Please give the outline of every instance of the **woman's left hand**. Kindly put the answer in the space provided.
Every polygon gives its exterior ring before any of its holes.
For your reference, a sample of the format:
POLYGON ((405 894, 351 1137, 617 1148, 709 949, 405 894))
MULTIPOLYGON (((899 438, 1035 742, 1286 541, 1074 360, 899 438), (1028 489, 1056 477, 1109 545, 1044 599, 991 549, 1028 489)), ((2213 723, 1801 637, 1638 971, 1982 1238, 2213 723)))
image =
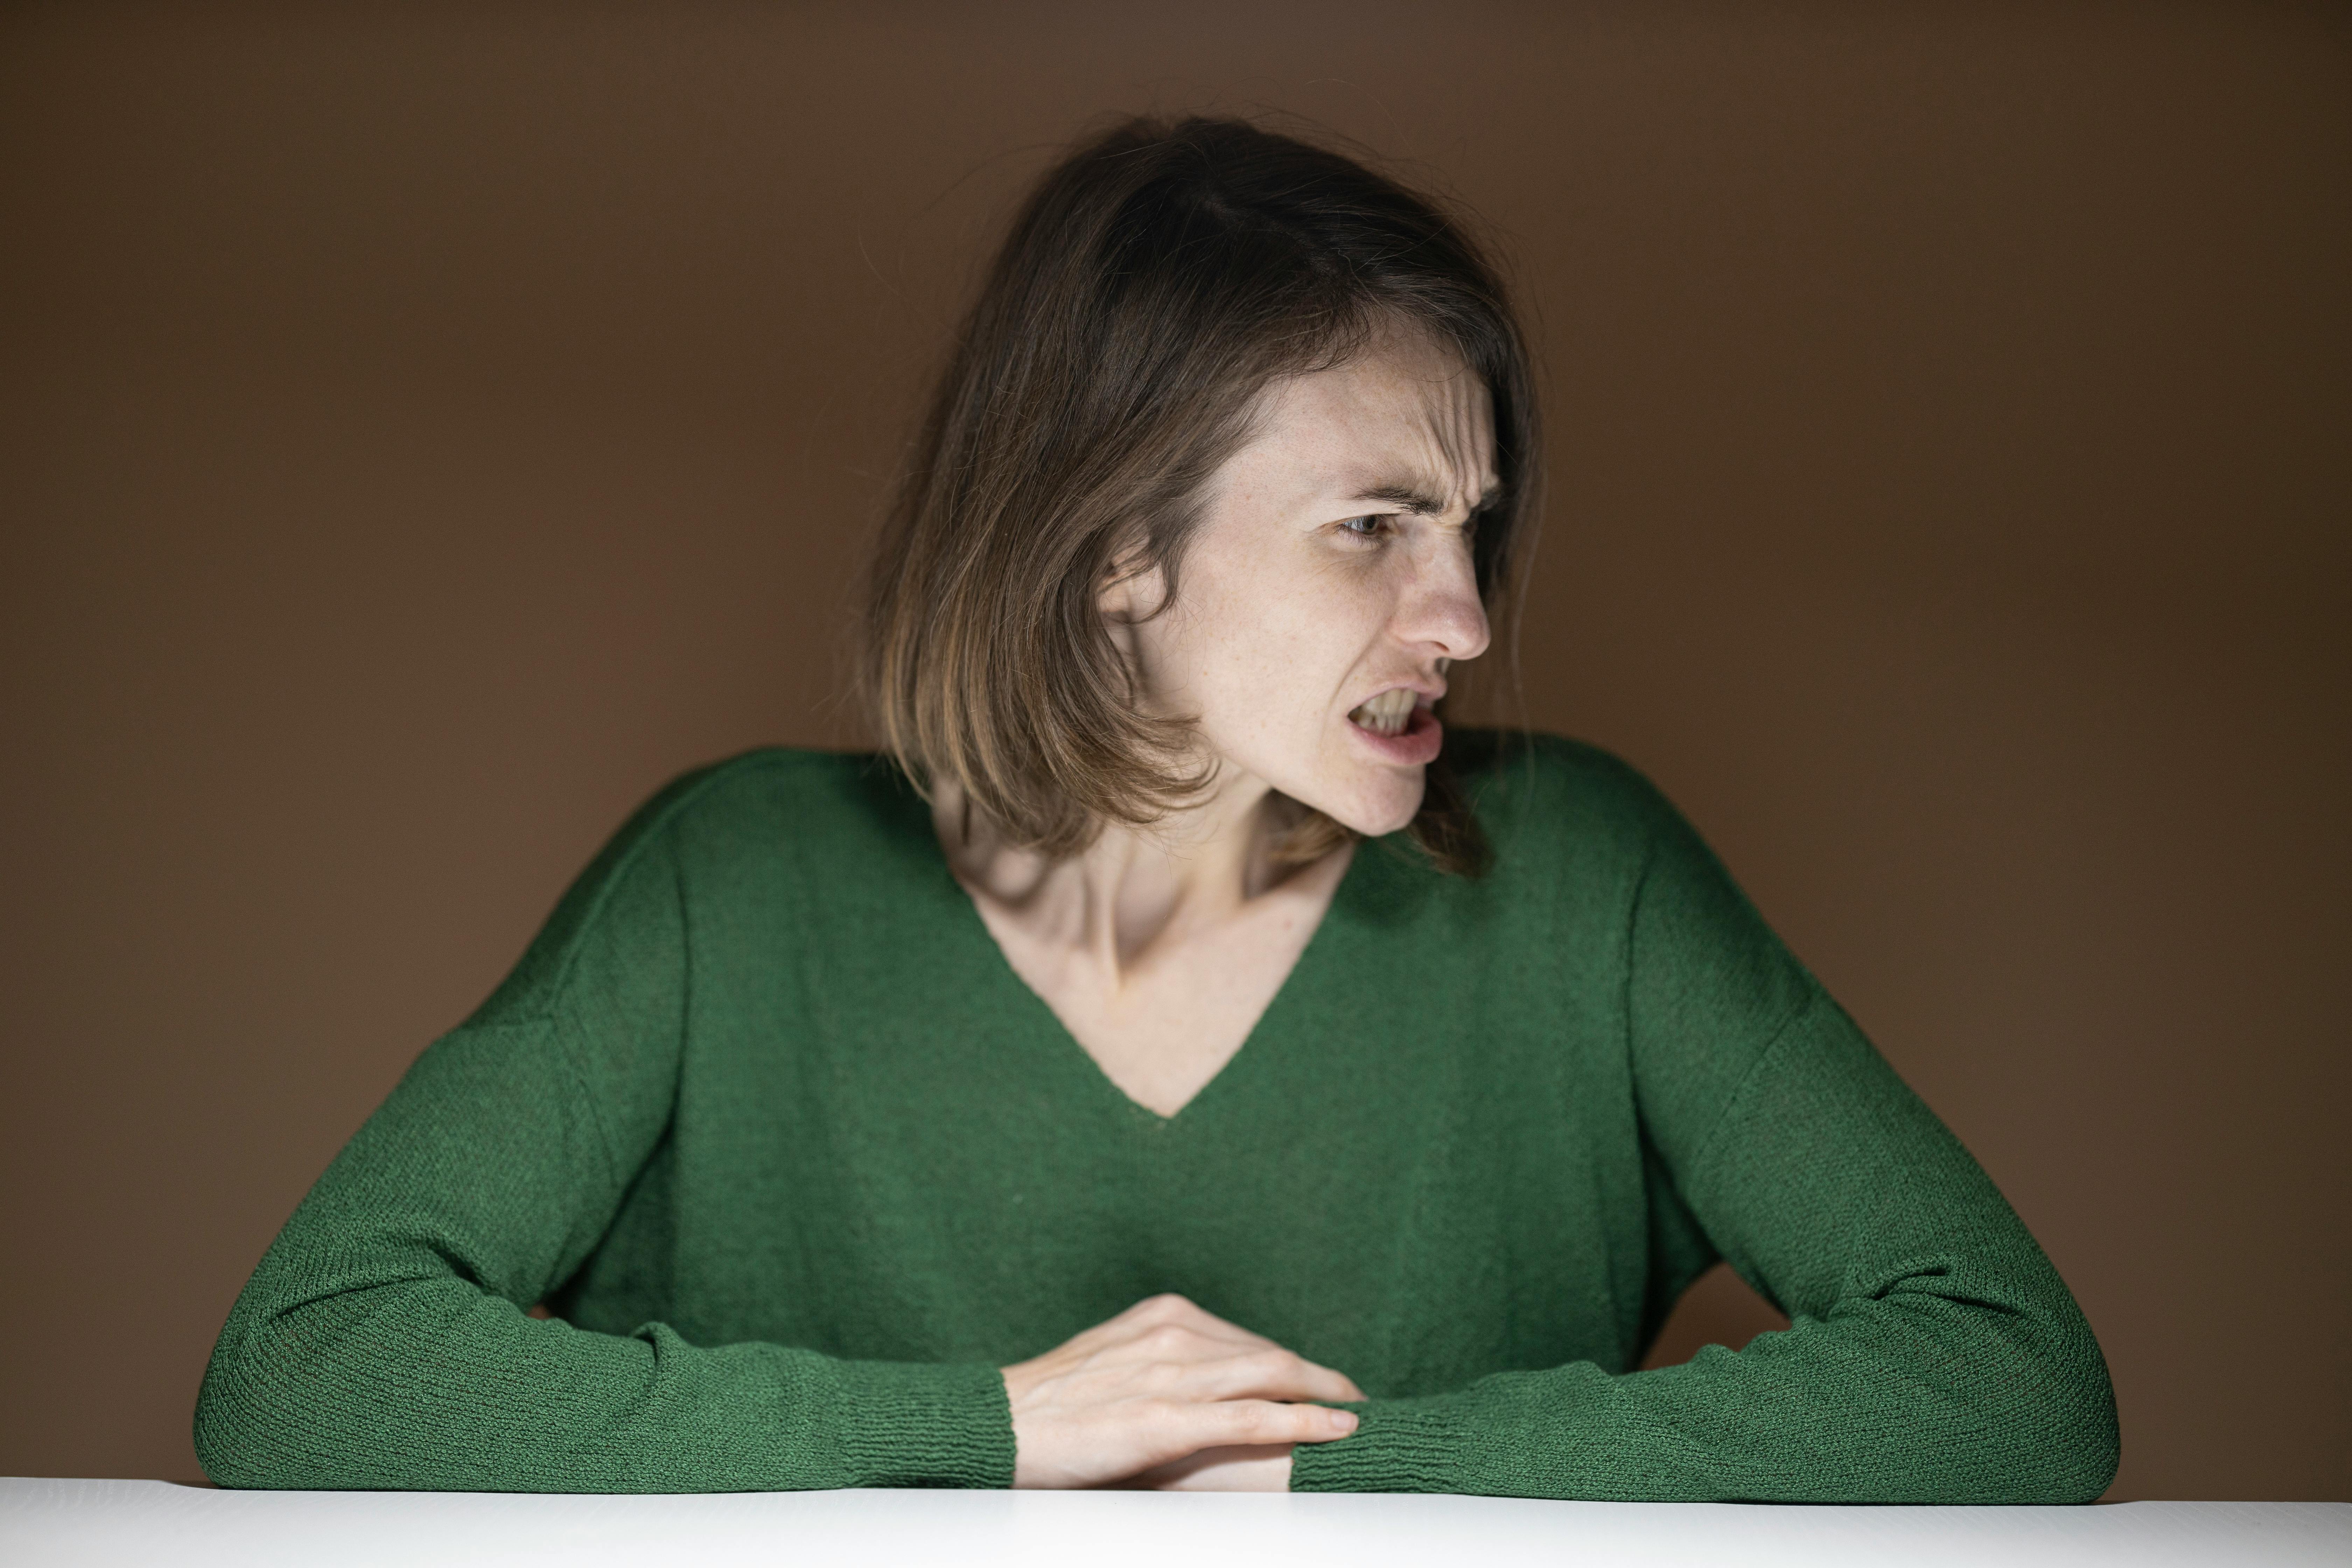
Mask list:
POLYGON ((1278 1445, 1212 1447, 1143 1472, 1120 1484, 1123 1489, 1172 1490, 1286 1491, 1289 1488, 1293 1445, 1278 1445))

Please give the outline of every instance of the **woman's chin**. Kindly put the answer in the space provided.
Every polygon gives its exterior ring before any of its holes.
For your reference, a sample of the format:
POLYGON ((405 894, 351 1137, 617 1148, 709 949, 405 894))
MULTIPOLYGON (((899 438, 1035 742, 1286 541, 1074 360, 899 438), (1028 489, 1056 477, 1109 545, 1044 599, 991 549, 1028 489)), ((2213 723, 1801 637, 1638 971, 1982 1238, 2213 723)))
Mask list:
POLYGON ((1408 777, 1399 777, 1395 770, 1382 770, 1383 777, 1364 781, 1350 781, 1356 787, 1317 792, 1323 797, 1295 796, 1363 837, 1380 837, 1410 826, 1420 809, 1424 791, 1423 770, 1414 767, 1408 777))

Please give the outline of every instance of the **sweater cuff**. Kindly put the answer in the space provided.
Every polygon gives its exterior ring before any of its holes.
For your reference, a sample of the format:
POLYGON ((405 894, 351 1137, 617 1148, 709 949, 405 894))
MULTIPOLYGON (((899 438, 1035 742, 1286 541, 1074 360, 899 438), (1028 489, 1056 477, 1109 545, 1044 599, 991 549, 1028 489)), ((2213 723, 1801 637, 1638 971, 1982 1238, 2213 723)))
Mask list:
POLYGON ((1293 1449, 1290 1489, 1296 1492, 1455 1492, 1461 1438, 1450 1410, 1442 1402, 1397 1400, 1347 1405, 1360 1416, 1358 1431, 1345 1438, 1317 1444, 1299 1444, 1293 1449))
POLYGON ((1009 1488, 1013 1475, 1014 1444, 1007 1394, 1000 1370, 987 1364, 935 1364, 852 1361, 837 1363, 843 1410, 843 1458, 855 1487, 1009 1488))

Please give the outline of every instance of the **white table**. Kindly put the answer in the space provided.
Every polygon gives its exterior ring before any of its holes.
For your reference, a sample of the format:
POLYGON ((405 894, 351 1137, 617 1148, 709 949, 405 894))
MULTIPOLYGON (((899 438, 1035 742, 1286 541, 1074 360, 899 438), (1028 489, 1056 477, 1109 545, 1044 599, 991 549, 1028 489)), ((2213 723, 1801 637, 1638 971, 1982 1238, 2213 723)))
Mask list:
POLYGON ((514 1564, 805 1568, 934 1563, 1115 1568, 1266 1562, 1286 1564, 1593 1564, 1911 1568, 2058 1565, 2352 1564, 2352 1504, 2146 1502, 2091 1508, 1896 1508, 1559 1502, 1455 1497, 883 1490, 646 1497, 422 1493, 230 1492, 139 1480, 0 1479, 0 1563, 14 1568, 168 1563, 172 1568, 514 1564))

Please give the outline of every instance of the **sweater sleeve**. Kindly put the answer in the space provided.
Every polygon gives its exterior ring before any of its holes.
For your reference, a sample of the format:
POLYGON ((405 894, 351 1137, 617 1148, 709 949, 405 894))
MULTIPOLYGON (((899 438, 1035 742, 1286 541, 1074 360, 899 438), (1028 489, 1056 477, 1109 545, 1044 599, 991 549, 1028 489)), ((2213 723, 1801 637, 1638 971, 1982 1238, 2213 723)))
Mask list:
POLYGON ((2091 1501, 2111 1482, 2119 1448, 2107 1368, 2085 1321, 2051 1264, 1983 1171, 1770 932, 1711 854, 1662 801, 1654 802, 1646 858, 1627 918, 1626 1030, 1642 1127, 1675 1191, 1659 1197, 1685 1205, 1726 1259, 1792 1321, 1737 1352, 1713 1345, 1679 1367, 1614 1374, 1591 1363, 1497 1373, 1449 1394, 1370 1402, 1353 1437, 1296 1451, 1292 1487, 1304 1490, 1425 1490, 1577 1499, 1961 1503, 2091 1501))
POLYGON ((668 1126, 688 999, 689 921, 668 826, 698 785, 689 778, 647 805, 570 890, 515 973, 472 1019, 427 1050, 321 1177, 280 1233, 232 1310, 204 1379, 195 1416, 195 1447, 212 1479, 234 1487, 591 1491, 736 1490, 858 1486, 1009 1484, 1013 1447, 1001 1377, 993 1367, 850 1362, 770 1342, 694 1345, 657 1321, 618 1336, 526 1315, 589 1257, 668 1126))

